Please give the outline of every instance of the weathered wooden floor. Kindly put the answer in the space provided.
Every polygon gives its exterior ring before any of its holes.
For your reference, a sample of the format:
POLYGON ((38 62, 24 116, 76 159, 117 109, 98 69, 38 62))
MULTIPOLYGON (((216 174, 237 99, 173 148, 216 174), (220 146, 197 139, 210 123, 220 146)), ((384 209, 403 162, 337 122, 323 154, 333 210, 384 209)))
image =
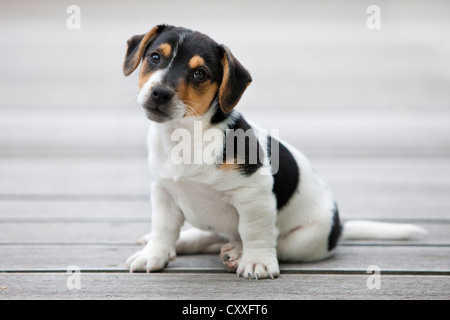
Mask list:
MULTIPOLYGON (((365 7, 339 12, 347 23, 339 23, 340 15, 331 20, 299 22, 292 14, 278 27, 286 37, 273 38, 277 45, 286 45, 289 52, 298 52, 298 63, 293 67, 286 58, 275 66, 267 66, 266 55, 256 55, 268 40, 255 32, 260 27, 273 36, 277 23, 266 26, 264 16, 258 17, 247 31, 255 36, 250 42, 244 38, 246 24, 237 18, 231 35, 209 20, 195 27, 206 32, 212 27, 212 35, 236 50, 254 75, 254 83, 243 101, 241 110, 264 128, 281 130, 279 135, 304 151, 318 172, 334 190, 343 220, 364 219, 415 223, 429 230, 428 237, 407 241, 343 241, 333 257, 317 263, 281 264, 281 277, 275 280, 248 281, 226 272, 216 255, 179 256, 164 272, 151 274, 130 274, 124 267, 125 260, 141 247, 134 242, 150 229, 149 183, 146 163, 145 136, 148 123, 134 100, 136 79, 122 79, 120 72, 125 41, 133 33, 142 33, 154 23, 141 15, 125 21, 123 31, 115 24, 120 14, 101 15, 104 6, 80 2, 86 18, 79 34, 65 29, 65 7, 50 4, 18 8, 11 4, 2 22, 15 31, 14 37, 0 30, 2 43, 0 115, 0 299, 450 299, 450 66, 448 62, 448 32, 450 24, 445 17, 434 17, 433 13, 446 12, 450 5, 438 2, 444 8, 429 10, 421 17, 422 7, 408 7, 412 16, 386 14, 386 23, 377 35, 365 29, 365 7), (379 290, 368 288, 369 266, 378 266, 381 270, 379 290), (80 289, 69 289, 67 283, 71 275, 67 270, 72 265, 80 268, 80 289), (29 50, 28 44, 34 45, 34 56, 44 64, 29 62, 22 53, 29 50), (28 30, 25 17, 40 17, 35 11, 47 19, 33 21, 34 30, 28 30), (308 37, 300 30, 313 30, 316 37, 308 37), (282 97, 271 97, 270 93, 279 92, 282 97), (429 37, 416 35, 419 29, 429 37), (273 82, 273 74, 279 75, 279 81, 273 82), (96 13, 101 19, 91 22, 96 13), (72 62, 65 63, 60 54, 72 62)), ((180 9, 180 15, 166 22, 177 24, 189 23, 180 9)), ((305 10, 320 15, 331 16, 313 6, 305 10)), ((397 8, 383 2, 384 11, 397 8)), ((136 6, 146 6, 145 2, 136 2, 136 6)))
MULTIPOLYGON (((63 132, 70 133, 64 139, 52 134, 52 126, 60 126, 64 119, 56 110, 51 114, 28 110, 29 116, 44 119, 47 130, 32 143, 43 153, 10 146, 1 149, 0 168, 0 299, 27 298, 77 298, 112 299, 118 298, 179 299, 340 299, 429 299, 450 298, 450 220, 448 216, 450 205, 450 155, 332 155, 314 154, 310 157, 317 170, 334 189, 340 206, 343 219, 362 218, 417 223, 430 231, 429 237, 408 241, 343 241, 333 258, 321 262, 300 264, 282 264, 282 275, 274 281, 247 281, 225 271, 216 255, 179 256, 164 273, 146 274, 129 274, 124 267, 125 259, 140 248, 134 241, 149 230, 150 222, 148 191, 149 185, 144 148, 129 155, 122 150, 99 150, 97 155, 77 155, 76 149, 61 151, 40 146, 52 142, 71 145, 80 139, 76 133, 77 124, 67 124, 63 132), (69 290, 67 267, 75 265, 81 269, 81 290, 69 290), (366 270, 373 265, 379 266, 381 273, 381 289, 370 290, 367 286, 369 275, 366 270)), ((15 110, 8 110, 7 117, 0 121, 3 129, 20 142, 21 118, 15 110)), ((103 123, 100 130, 104 135, 96 136, 97 142, 105 140, 117 129, 103 123)), ((112 110, 119 119, 130 110, 112 110)), ((441 132, 448 135, 449 127, 442 127, 441 132)), ((336 114, 334 119, 345 121, 344 117, 336 114)), ((350 131, 355 129, 350 125, 341 131, 350 131)), ((40 125, 36 124, 32 131, 37 131, 40 125)), ((133 111, 138 122, 139 112, 133 111)), ((327 138, 325 132, 318 140, 327 138)), ((98 119, 101 124, 101 114, 97 114, 98 119)), ((131 121, 123 127, 134 125, 131 121)))

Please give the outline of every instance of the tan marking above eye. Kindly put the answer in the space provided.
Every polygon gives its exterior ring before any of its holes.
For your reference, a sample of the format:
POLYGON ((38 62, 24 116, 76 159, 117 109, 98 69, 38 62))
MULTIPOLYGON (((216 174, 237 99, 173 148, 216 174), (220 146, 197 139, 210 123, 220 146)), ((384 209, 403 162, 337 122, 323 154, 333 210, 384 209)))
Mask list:
POLYGON ((172 47, 171 45, 167 43, 162 43, 158 48, 160 51, 166 58, 170 56, 172 52, 172 47))
POLYGON ((203 58, 198 55, 196 55, 192 57, 189 62, 189 66, 191 69, 195 69, 201 66, 204 66, 205 64, 205 62, 203 58))

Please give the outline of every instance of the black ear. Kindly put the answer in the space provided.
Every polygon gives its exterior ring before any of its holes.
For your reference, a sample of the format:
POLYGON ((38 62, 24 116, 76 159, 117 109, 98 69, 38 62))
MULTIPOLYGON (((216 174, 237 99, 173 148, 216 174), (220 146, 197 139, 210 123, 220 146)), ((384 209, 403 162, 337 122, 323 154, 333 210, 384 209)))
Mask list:
POLYGON ((222 82, 219 89, 219 103, 223 112, 228 113, 236 106, 244 92, 252 80, 250 73, 248 72, 232 54, 230 50, 226 46, 221 46, 223 50, 222 64, 223 68, 223 75, 222 82))
POLYGON ((127 50, 124 61, 123 66, 123 71, 125 76, 129 75, 137 68, 141 61, 147 47, 165 27, 164 25, 160 25, 155 27, 145 34, 140 35, 136 35, 131 38, 127 41, 127 50))

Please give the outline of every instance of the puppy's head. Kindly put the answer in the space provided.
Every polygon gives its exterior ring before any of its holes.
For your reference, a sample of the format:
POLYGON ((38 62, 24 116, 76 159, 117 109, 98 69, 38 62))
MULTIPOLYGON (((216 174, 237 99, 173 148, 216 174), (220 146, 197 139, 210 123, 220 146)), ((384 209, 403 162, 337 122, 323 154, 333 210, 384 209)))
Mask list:
POLYGON ((136 35, 129 39, 123 69, 125 76, 130 75, 142 62, 138 83, 140 90, 138 101, 143 107, 149 119, 160 123, 191 116, 200 116, 206 113, 212 106, 216 98, 223 112, 228 113, 235 107, 251 80, 250 74, 231 53, 228 48, 217 43, 205 35, 188 29, 164 25, 160 25, 155 27, 146 34, 136 35))

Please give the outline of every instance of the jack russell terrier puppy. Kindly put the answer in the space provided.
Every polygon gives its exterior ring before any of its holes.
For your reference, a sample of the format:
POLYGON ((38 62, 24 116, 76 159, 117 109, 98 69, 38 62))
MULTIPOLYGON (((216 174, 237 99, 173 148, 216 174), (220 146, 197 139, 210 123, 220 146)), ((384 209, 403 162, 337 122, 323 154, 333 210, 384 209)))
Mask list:
POLYGON ((159 24, 147 33, 129 38, 123 69, 127 77, 141 64, 138 83, 140 90, 138 99, 151 123, 148 136, 149 162, 152 178, 151 188, 152 218, 151 233, 145 238, 146 246, 127 260, 126 265, 131 272, 142 271, 151 272, 161 270, 179 254, 209 253, 218 252, 226 268, 246 278, 274 278, 280 274, 279 261, 299 262, 325 259, 332 254, 340 238, 405 239, 425 231, 417 226, 365 221, 350 221, 342 225, 339 218, 338 209, 330 189, 317 175, 304 155, 286 142, 273 136, 261 134, 262 130, 245 119, 235 108, 252 79, 249 73, 227 48, 201 33, 184 28, 159 24), (180 232, 185 221, 194 227, 180 232))

